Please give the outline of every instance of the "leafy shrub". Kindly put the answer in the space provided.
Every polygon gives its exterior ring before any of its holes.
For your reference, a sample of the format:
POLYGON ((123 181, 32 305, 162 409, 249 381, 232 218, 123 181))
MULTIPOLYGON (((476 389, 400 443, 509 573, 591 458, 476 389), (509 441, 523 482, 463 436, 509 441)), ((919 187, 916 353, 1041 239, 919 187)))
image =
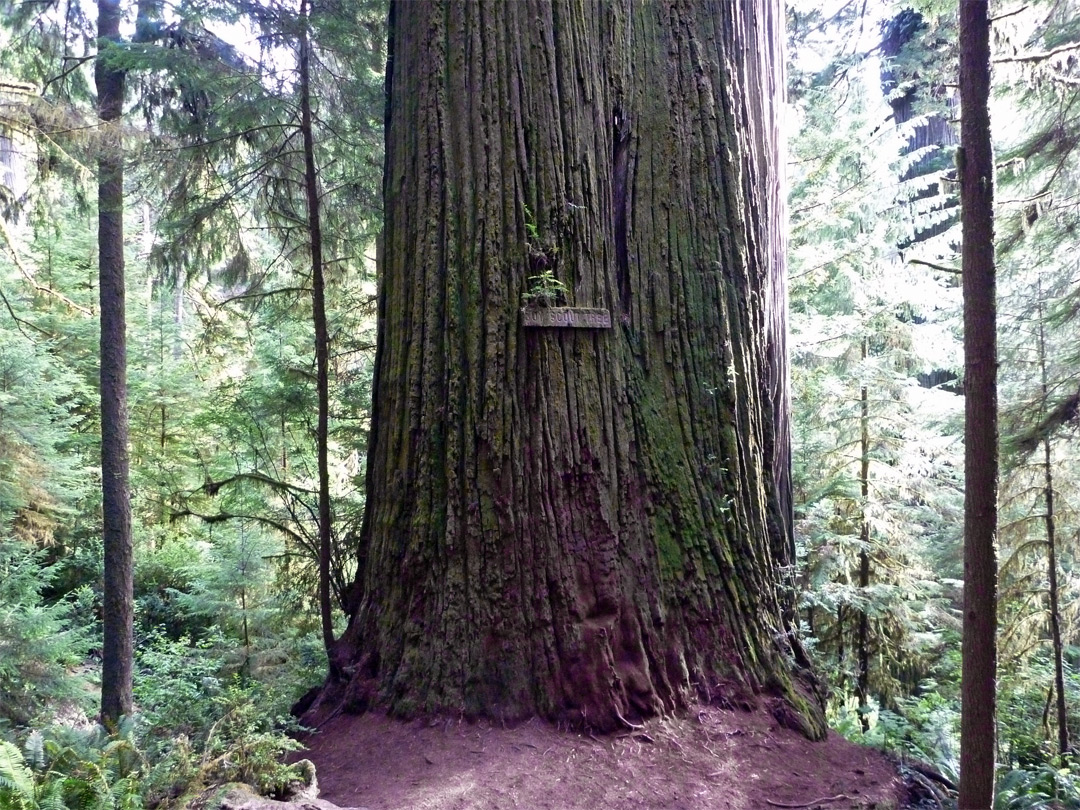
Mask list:
POLYGON ((134 695, 139 715, 140 737, 148 756, 154 759, 166 753, 176 738, 204 739, 218 717, 213 700, 225 690, 219 678, 220 664, 210 652, 221 641, 215 633, 196 644, 186 637, 174 641, 160 632, 154 632, 140 646, 136 660, 138 671, 134 686, 134 695))
POLYGON ((240 781, 250 785, 264 795, 276 795, 285 789, 294 777, 294 770, 281 762, 286 753, 303 749, 302 745, 279 730, 271 720, 260 713, 253 699, 254 691, 235 685, 214 701, 222 715, 212 728, 204 749, 202 770, 204 777, 216 782, 240 781))
POLYGON ((154 544, 145 544, 136 556, 134 578, 137 623, 141 630, 153 633, 162 630, 171 638, 194 637, 207 631, 211 624, 203 617, 190 615, 177 604, 177 596, 192 590, 194 574, 193 568, 200 561, 202 552, 186 538, 171 536, 159 531, 154 544))
POLYGON ((934 680, 924 680, 920 685, 920 695, 897 699, 895 709, 873 708, 870 714, 870 729, 863 734, 857 707, 853 701, 830 705, 829 721, 832 728, 853 741, 869 745, 932 765, 943 774, 956 781, 958 777, 958 732, 959 714, 954 703, 940 693, 934 680))
POLYGON ((1005 772, 999 776, 994 810, 1080 810, 1080 774, 1074 773, 1068 768, 1055 768, 1047 763, 1031 769, 1018 769, 1005 772))
POLYGON ((958 739, 959 713, 954 703, 942 696, 934 682, 927 680, 920 685, 920 695, 897 699, 897 713, 884 713, 883 722, 884 747, 932 764, 955 781, 958 777, 959 757, 958 739))
POLYGON ((237 674, 223 675, 223 661, 220 651, 231 643, 217 630, 196 644, 185 638, 175 642, 159 632, 150 638, 139 654, 135 694, 140 714, 140 740, 154 765, 145 777, 142 794, 151 804, 204 785, 240 780, 269 796, 283 791, 296 778, 294 770, 280 762, 285 754, 303 747, 285 733, 294 725, 291 719, 274 711, 283 702, 275 689, 237 674))
MULTIPOLYGON (((1023 662, 1007 662, 998 676, 998 716, 1009 720, 1000 724, 998 744, 1002 765, 1034 773, 1043 764, 1054 760, 1057 754, 1055 713, 1048 710, 1048 687, 1053 684, 1054 678, 1052 659, 1046 650, 1038 650, 1023 662)), ((1074 667, 1065 661, 1066 695, 1075 694, 1078 687, 1074 667)))

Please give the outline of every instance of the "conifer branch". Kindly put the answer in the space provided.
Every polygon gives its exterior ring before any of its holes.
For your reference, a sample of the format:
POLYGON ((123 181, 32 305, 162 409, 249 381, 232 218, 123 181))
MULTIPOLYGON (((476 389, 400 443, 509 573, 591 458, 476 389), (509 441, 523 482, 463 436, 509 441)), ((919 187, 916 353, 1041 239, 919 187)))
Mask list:
POLYGON ((249 480, 266 485, 272 489, 291 494, 301 493, 306 494, 315 494, 315 491, 284 482, 256 472, 240 473, 218 481, 208 480, 195 492, 201 491, 213 496, 223 487, 241 481, 249 480))
POLYGON ((262 300, 276 295, 290 293, 304 294, 305 295, 310 294, 310 288, 304 287, 283 287, 267 291, 261 291, 251 292, 230 296, 221 301, 221 304, 227 304, 236 301, 255 298, 262 300))
POLYGON ((990 23, 992 24, 1009 17, 1014 16, 1023 12, 1029 8, 1027 4, 1013 10, 990 18, 990 23))
POLYGON ((259 132, 273 130, 292 129, 295 124, 274 122, 247 128, 241 131, 233 132, 215 138, 211 138, 190 143, 181 143, 175 146, 169 145, 154 150, 159 154, 167 154, 195 150, 219 144, 238 140, 259 132))
POLYGON ((94 315, 89 309, 80 305, 61 293, 38 283, 31 272, 22 261, 13 237, 4 221, 0 218, 0 233, 3 237, 14 264, 30 285, 37 291, 54 297, 60 300, 70 308, 75 310, 86 316, 94 315))
POLYGON ((1007 57, 1001 57, 993 60, 994 64, 1009 63, 1027 63, 1044 61, 1060 54, 1080 49, 1080 42, 1073 42, 1047 51, 1019 56, 1007 57))
POLYGON ((22 318, 16 314, 9 300, 1 289, 0 292, 0 300, 2 300, 5 307, 21 333, 30 340, 30 336, 23 331, 22 327, 25 326, 34 330, 47 337, 52 337, 49 332, 38 326, 22 318))
POLYGON ((907 264, 925 266, 938 271, 957 275, 961 275, 961 270, 956 268, 920 259, 909 259, 907 264))
POLYGON ((190 509, 173 510, 169 518, 172 523, 188 517, 194 517, 208 524, 214 524, 238 519, 250 520, 274 529, 288 536, 303 546, 307 546, 305 539, 296 531, 281 523, 270 518, 254 514, 247 514, 224 512, 209 514, 200 513, 190 509))
POLYGON ((48 79, 45 83, 42 89, 42 97, 51 85, 62 80, 80 68, 85 64, 96 58, 96 53, 80 57, 70 56, 65 56, 64 60, 72 63, 55 76, 48 79))

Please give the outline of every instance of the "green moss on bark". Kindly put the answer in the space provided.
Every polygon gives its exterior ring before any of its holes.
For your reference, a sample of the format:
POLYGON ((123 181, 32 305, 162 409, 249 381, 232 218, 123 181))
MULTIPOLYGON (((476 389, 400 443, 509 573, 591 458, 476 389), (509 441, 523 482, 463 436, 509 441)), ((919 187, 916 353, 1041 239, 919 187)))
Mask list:
POLYGON ((755 71, 782 34, 778 5, 736 0, 643 5, 617 0, 595 9, 570 0, 477 4, 417 1, 396 3, 387 163, 386 243, 369 482, 363 598, 341 645, 360 677, 377 684, 384 702, 397 712, 444 711, 516 719, 535 714, 604 731, 723 692, 727 681, 746 691, 771 692, 817 735, 825 730, 818 706, 807 704, 788 673, 771 542, 777 485, 769 454, 775 408, 766 381, 771 367, 763 290, 778 267, 764 246, 769 210, 753 195, 776 167, 755 71), (521 329, 517 308, 540 259, 554 264, 575 305, 609 308, 616 326, 611 330, 521 329), (558 251, 529 252, 530 226, 558 251))

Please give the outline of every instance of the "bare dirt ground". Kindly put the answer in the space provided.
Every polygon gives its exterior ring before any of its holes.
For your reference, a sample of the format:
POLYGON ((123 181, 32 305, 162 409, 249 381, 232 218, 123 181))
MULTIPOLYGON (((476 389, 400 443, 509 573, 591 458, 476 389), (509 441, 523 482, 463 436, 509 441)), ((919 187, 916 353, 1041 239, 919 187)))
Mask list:
POLYGON ((603 737, 563 731, 536 720, 511 728, 455 720, 400 722, 379 714, 334 716, 306 741, 306 756, 316 764, 321 798, 343 807, 377 810, 578 810, 768 810, 772 808, 816 808, 820 810, 891 810, 905 806, 905 789, 894 765, 876 750, 857 746, 832 733, 825 742, 813 743, 776 723, 770 714, 704 707, 690 717, 655 719, 637 731, 603 737))

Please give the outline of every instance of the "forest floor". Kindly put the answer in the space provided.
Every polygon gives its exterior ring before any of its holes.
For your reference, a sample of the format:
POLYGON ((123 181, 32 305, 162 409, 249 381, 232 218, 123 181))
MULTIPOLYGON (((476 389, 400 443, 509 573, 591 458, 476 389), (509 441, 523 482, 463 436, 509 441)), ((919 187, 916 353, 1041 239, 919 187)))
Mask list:
POLYGON ((321 798, 339 806, 372 810, 586 810, 768 810, 772 808, 815 808, 819 810, 889 810, 906 807, 906 790, 895 764, 878 751, 856 745, 831 732, 825 742, 814 743, 781 726, 765 711, 730 711, 705 706, 689 717, 654 719, 640 730, 605 737, 563 731, 536 720, 511 728, 453 720, 401 722, 376 713, 334 716, 304 742, 310 749, 301 755, 315 762, 321 798))

